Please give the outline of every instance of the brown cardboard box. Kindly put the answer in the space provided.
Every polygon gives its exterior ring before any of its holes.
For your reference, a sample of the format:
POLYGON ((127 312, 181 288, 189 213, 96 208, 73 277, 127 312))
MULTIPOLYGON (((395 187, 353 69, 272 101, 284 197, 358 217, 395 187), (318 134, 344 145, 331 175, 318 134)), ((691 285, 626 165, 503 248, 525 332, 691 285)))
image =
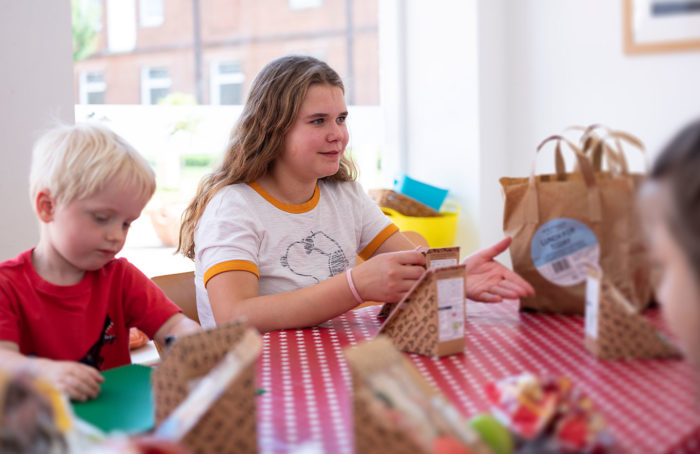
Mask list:
POLYGON ((591 267, 587 270, 585 322, 585 344, 588 350, 597 357, 607 359, 637 358, 641 359, 671 357, 681 356, 679 350, 660 333, 638 312, 638 308, 631 304, 618 289, 611 284, 599 269, 591 267))
POLYGON ((177 339, 167 351, 160 365, 153 371, 152 380, 156 412, 156 424, 161 424, 188 396, 197 385, 213 373, 212 369, 216 368, 224 362, 233 363, 235 370, 230 379, 219 383, 220 389, 211 389, 212 393, 221 393, 198 419, 184 426, 191 426, 186 434, 176 434, 183 444, 194 453, 257 453, 256 414, 255 361, 263 348, 259 333, 242 322, 232 322, 207 331, 190 335, 177 339))
POLYGON ((465 265, 456 265, 429 269, 413 286, 406 295, 394 308, 378 331, 389 336, 399 350, 433 356, 442 356, 463 352, 465 343, 464 337, 465 309, 465 265))

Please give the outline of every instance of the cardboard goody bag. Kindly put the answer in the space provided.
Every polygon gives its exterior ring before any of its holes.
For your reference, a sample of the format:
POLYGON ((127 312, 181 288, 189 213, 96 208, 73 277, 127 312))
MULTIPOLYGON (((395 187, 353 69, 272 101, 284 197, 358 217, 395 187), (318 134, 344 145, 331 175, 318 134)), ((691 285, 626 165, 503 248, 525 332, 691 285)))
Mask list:
POLYGON ((592 267, 587 270, 585 325, 585 344, 587 349, 597 357, 605 359, 643 359, 673 357, 680 357, 680 351, 650 324, 637 310, 607 279, 598 269, 592 267))
POLYGON ((465 289, 465 264, 428 269, 394 308, 378 331, 390 337, 399 350, 437 357, 463 352, 465 344, 464 334, 466 310, 464 293, 465 289))
POLYGON ((386 337, 380 336, 372 340, 344 350, 352 376, 353 420, 356 453, 361 454, 427 454, 432 452, 435 438, 441 436, 449 436, 459 441, 473 454, 488 454, 490 450, 451 404, 421 376, 420 372, 398 351, 386 337))
POLYGON ((534 286, 537 295, 520 299, 520 309, 527 309, 580 315, 584 314, 586 265, 600 266, 612 282, 626 295, 634 295, 630 258, 633 236, 631 219, 635 194, 632 180, 625 178, 606 178, 595 175, 589 160, 578 147, 562 136, 551 136, 538 146, 538 151, 548 142, 555 141, 556 174, 535 176, 534 168, 529 178, 500 178, 505 200, 504 215, 504 232, 513 238, 510 250, 514 270, 534 286), (572 150, 578 164, 578 171, 566 174, 561 149, 562 141, 572 150))
POLYGON ((262 343, 259 333, 240 321, 225 324, 207 331, 190 335, 177 339, 167 351, 162 361, 152 374, 152 380, 156 412, 157 436, 178 440, 194 453, 257 453, 256 413, 255 362, 262 349, 262 343))
MULTIPOLYGON (((429 269, 438 267, 458 265, 460 256, 460 248, 456 246, 454 247, 434 248, 430 248, 422 252, 426 259, 425 269, 429 269)), ((381 317, 388 317, 391 312, 398 303, 384 303, 378 315, 381 317)))

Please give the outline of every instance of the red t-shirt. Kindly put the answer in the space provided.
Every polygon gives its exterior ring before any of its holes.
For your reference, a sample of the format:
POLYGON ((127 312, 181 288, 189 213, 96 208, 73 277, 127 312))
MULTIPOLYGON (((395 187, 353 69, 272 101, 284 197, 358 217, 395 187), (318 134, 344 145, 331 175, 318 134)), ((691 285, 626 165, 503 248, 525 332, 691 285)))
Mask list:
POLYGON ((78 284, 70 286, 59 286, 49 283, 39 276, 32 266, 30 249, 11 260, 0 263, 0 340, 17 343, 21 354, 57 360, 79 361, 104 370, 130 363, 129 342, 129 327, 137 327, 151 338, 168 319, 180 311, 153 282, 125 259, 114 259, 99 270, 86 272, 84 277, 78 284))

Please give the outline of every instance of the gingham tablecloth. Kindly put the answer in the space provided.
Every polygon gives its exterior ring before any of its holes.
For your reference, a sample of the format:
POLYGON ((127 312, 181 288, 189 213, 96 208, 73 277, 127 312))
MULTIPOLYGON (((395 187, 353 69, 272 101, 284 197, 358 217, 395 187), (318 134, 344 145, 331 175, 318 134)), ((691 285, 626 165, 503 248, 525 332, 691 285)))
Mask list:
MULTIPOLYGON (((486 383, 526 371, 542 374, 564 375, 571 378, 575 386, 589 395, 607 420, 616 442, 616 453, 700 453, 700 421, 695 403, 692 370, 686 363, 678 360, 608 361, 597 360, 586 351, 583 342, 583 317, 518 312, 517 303, 483 304, 469 302, 467 306, 466 343, 465 353, 435 359, 415 354, 408 355, 427 380, 441 390, 467 417, 490 409, 483 389, 486 383)), ((350 373, 342 353, 343 349, 374 336, 380 325, 376 306, 352 311, 314 328, 277 331, 264 335, 264 350, 258 364, 258 386, 266 391, 258 397, 258 436, 260 453, 352 453, 353 449, 350 373)), ((662 327, 659 310, 651 310, 646 314, 656 326, 662 327)))

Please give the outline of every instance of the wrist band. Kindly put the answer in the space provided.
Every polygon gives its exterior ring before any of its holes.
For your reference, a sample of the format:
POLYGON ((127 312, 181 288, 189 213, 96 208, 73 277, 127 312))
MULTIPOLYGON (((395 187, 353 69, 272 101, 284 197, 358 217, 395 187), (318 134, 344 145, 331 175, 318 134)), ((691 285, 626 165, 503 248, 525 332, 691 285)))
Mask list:
POLYGON ((358 304, 360 304, 364 302, 362 298, 360 296, 355 286, 352 278, 351 273, 352 268, 348 268, 346 272, 347 281, 349 286, 350 290, 358 304))

